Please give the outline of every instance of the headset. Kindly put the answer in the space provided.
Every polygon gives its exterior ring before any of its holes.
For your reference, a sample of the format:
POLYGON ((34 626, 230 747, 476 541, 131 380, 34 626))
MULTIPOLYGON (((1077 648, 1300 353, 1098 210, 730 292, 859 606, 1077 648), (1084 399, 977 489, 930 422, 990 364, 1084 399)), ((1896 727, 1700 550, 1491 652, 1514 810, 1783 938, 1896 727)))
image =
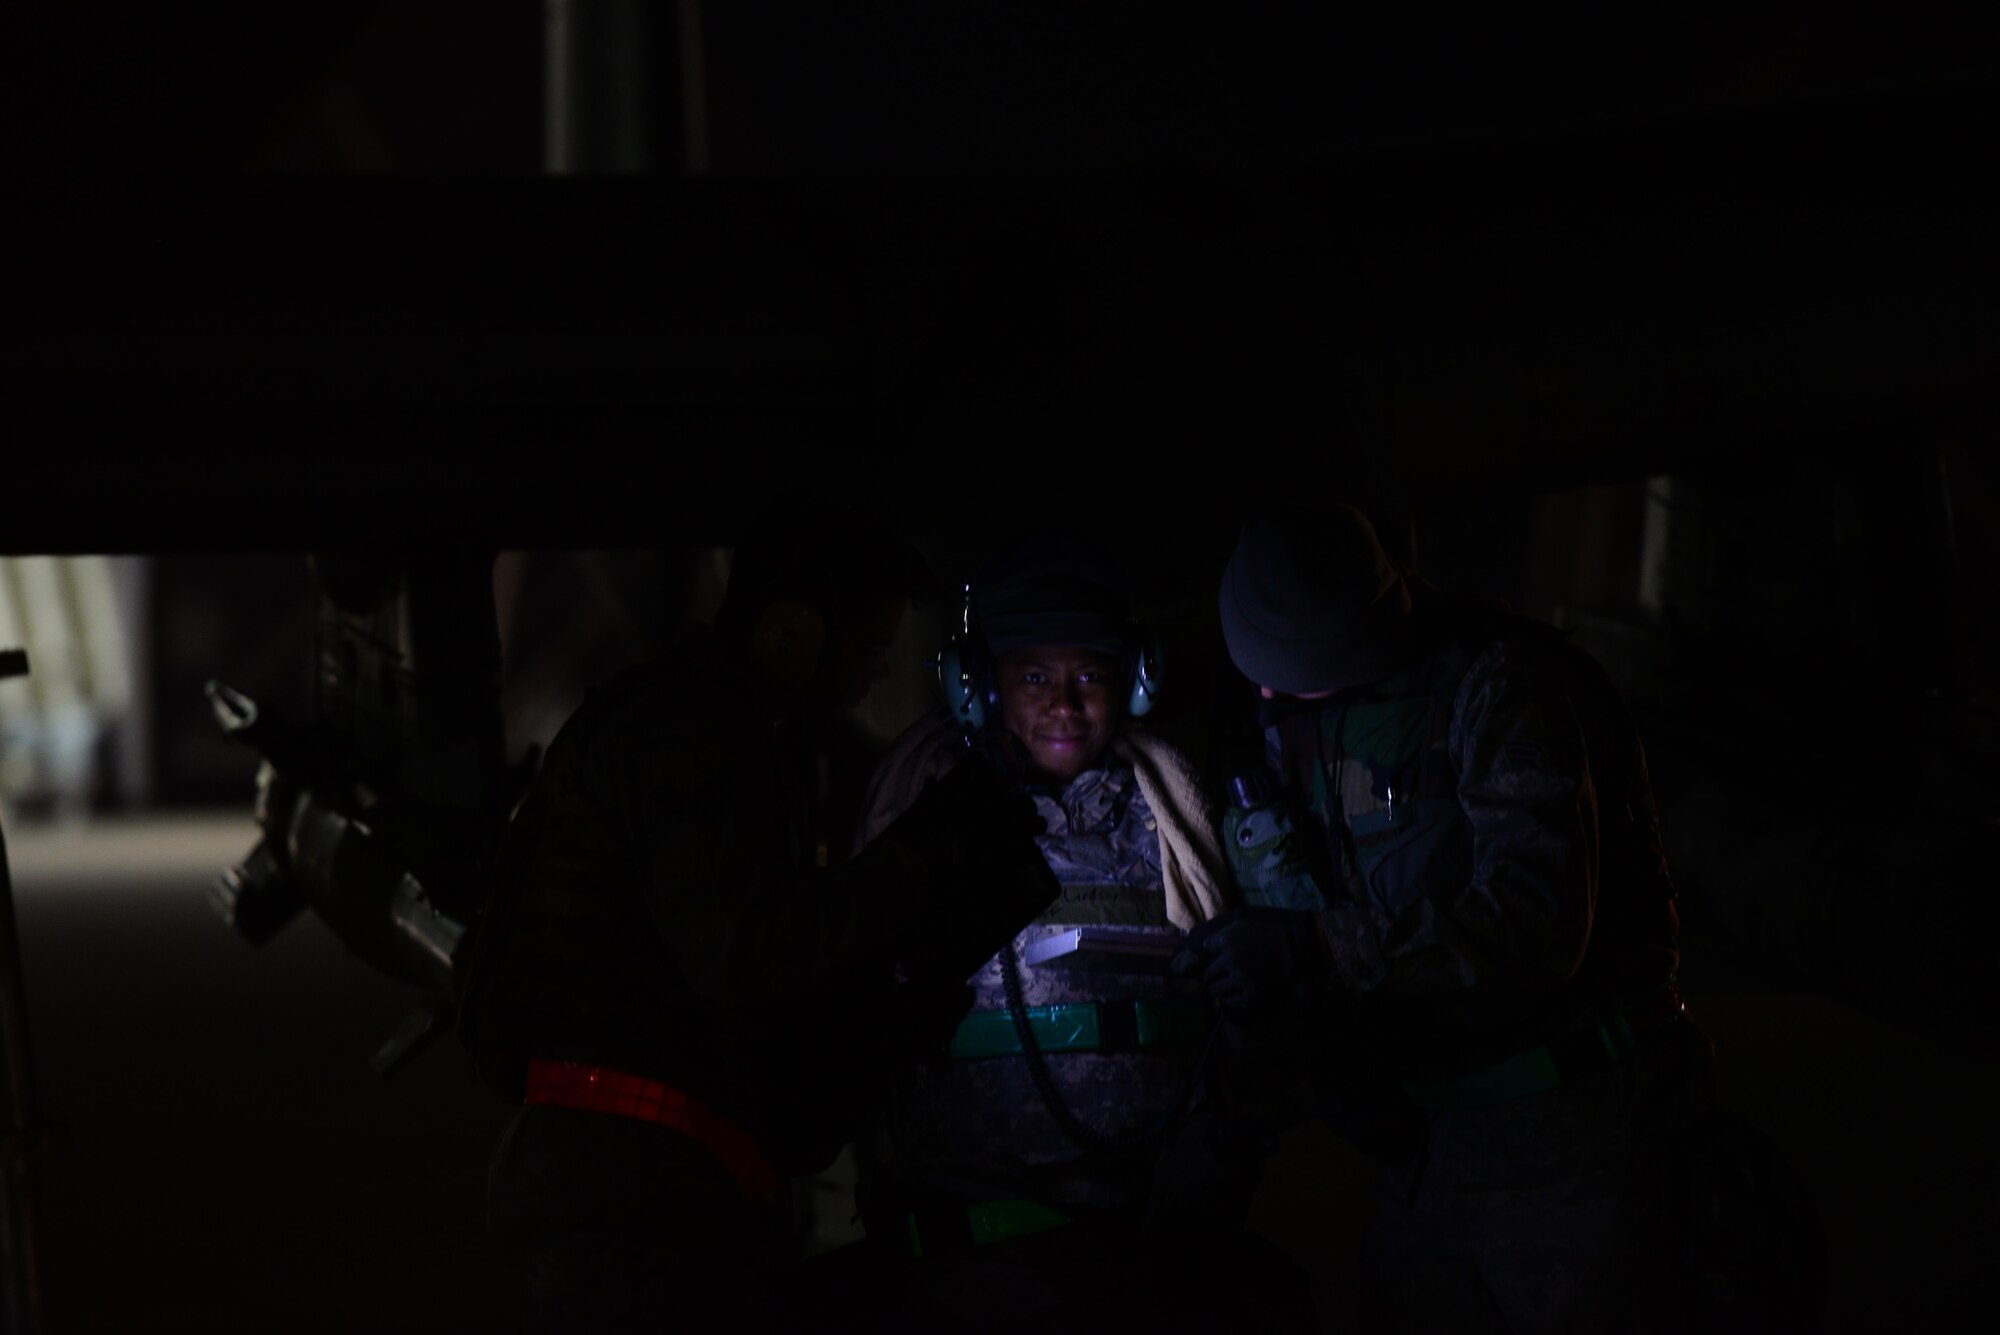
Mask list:
MULTIPOLYGON (((963 729, 974 734, 1000 722, 1001 704, 994 662, 975 619, 971 584, 967 584, 964 593, 959 629, 952 635, 936 660, 938 686, 945 705, 963 729)), ((1147 715, 1156 705, 1162 678, 1162 652, 1157 637, 1141 632, 1136 622, 1128 622, 1127 642, 1131 646, 1121 664, 1126 690, 1124 713, 1133 719, 1147 715)))

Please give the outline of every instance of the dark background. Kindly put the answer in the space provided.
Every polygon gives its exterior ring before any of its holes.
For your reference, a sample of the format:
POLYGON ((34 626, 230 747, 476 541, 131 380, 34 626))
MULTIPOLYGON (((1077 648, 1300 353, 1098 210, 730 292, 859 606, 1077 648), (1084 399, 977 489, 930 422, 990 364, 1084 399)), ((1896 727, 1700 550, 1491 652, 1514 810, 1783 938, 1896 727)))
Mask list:
MULTIPOLYGON (((1716 1038, 1726 1101, 1776 1136, 1821 1205, 1834 1258, 1827 1329, 1953 1328, 1991 1252, 1993 1046, 1984 1022, 2000 683, 1990 168, 1997 25, 1990 15, 1735 6, 1729 13, 1463 15, 1433 6, 1242 5, 1187 18, 1136 5, 703 6, 699 114, 690 117, 679 7, 618 38, 621 6, 575 5, 571 64, 550 57, 553 7, 414 0, 401 4, 37 5, 14 28, 6 442, 0 445, 0 553, 129 555, 149 563, 149 761, 140 783, 105 787, 90 833, 10 824, 33 1033, 47 1115, 74 1133, 47 1169, 51 1283, 63 1331, 504 1328, 508 1295, 478 1236, 479 1177, 500 1116, 444 1049, 384 1083, 365 1060, 412 1001, 307 920, 259 950, 232 939, 199 901, 215 862, 248 848, 251 758, 215 737, 198 686, 218 674, 272 698, 304 698, 310 550, 478 545, 498 550, 510 744, 546 736, 584 684, 645 653, 707 594, 702 557, 758 515, 846 502, 890 516, 954 573, 989 536, 1023 518, 1093 523, 1120 542, 1177 649, 1166 727, 1200 753, 1243 688, 1216 648, 1210 598, 1237 517, 1263 503, 1358 500, 1421 573, 1562 621, 1613 666, 1647 729, 1688 925, 1687 993, 1716 1038)), ((1314 1268, 1333 1330, 1345 1319, 1364 1165, 1310 1130, 1286 1144, 1258 1220, 1314 1268)), ((923 607, 878 730, 922 705, 918 666, 948 611, 923 607)))

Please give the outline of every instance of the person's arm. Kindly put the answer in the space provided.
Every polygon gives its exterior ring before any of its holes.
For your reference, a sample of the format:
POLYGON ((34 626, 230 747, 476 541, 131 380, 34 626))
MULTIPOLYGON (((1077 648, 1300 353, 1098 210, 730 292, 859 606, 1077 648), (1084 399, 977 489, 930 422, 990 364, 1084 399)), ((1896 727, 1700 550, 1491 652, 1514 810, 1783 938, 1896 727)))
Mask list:
MULTIPOLYGON (((903 946, 935 926, 932 904, 940 892, 964 893, 967 866, 1006 863, 1034 853, 1031 830, 1039 827, 1030 804, 969 783, 933 785, 892 825, 832 872, 812 872, 800 864, 782 817, 793 799, 755 732, 721 729, 711 720, 654 721, 631 732, 610 734, 605 744, 627 750, 628 763, 599 767, 624 777, 614 802, 640 860, 649 907, 677 972, 695 993, 720 1002, 753 1006, 801 1000, 853 968, 888 967, 903 946)), ((976 906, 960 905, 954 912, 978 918, 976 906)))
POLYGON ((1472 833, 1471 866, 1444 864, 1413 869, 1416 890, 1392 910, 1344 899, 1321 916, 1321 931, 1341 981, 1351 991, 1415 992, 1460 989, 1493 981, 1523 987, 1553 986, 1575 973, 1588 941, 1596 894, 1598 839, 1596 799, 1578 715, 1559 672, 1531 650, 1505 648, 1482 655, 1457 694, 1449 746, 1458 773, 1459 801, 1472 833))

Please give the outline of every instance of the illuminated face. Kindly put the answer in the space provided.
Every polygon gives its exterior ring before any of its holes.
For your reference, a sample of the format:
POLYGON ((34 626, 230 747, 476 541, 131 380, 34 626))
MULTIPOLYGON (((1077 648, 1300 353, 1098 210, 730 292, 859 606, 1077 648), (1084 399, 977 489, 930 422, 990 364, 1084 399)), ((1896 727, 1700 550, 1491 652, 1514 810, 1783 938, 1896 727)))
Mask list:
POLYGON ((1001 654, 995 663, 1003 727, 1023 744, 1037 769, 1065 782, 1096 763, 1108 747, 1119 719, 1120 660, 1100 651, 1071 647, 1035 646, 1001 654))

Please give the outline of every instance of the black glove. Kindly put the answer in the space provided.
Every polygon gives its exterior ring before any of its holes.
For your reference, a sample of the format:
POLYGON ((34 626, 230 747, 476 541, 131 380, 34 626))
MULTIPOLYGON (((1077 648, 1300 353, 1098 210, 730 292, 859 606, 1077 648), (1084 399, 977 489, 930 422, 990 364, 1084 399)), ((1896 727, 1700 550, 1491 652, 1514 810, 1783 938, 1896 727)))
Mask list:
POLYGON ((1012 786, 983 758, 971 753, 946 775, 931 782, 915 803, 871 844, 893 845, 914 856, 925 869, 926 889, 905 916, 898 958, 906 976, 956 987, 1060 897, 1061 888, 1034 839, 1045 826, 1032 798, 1012 786))
POLYGON ((889 1003, 888 1024, 897 1037, 896 1048, 908 1059, 921 1060, 939 1056, 973 1006, 976 996, 973 986, 918 978, 897 984, 889 1003))
POLYGON ((1269 1017, 1299 1000, 1304 990, 1319 979, 1325 951, 1318 938, 1314 913, 1258 906, 1244 906, 1197 924, 1170 965, 1174 975, 1199 979, 1226 1021, 1256 1022, 1269 1017))
POLYGON ((979 757, 972 754, 945 775, 928 783, 915 802, 879 836, 917 854, 937 877, 1000 860, 1019 859, 1035 849, 1031 839, 1046 828, 1032 799, 1004 781, 999 771, 979 757))

